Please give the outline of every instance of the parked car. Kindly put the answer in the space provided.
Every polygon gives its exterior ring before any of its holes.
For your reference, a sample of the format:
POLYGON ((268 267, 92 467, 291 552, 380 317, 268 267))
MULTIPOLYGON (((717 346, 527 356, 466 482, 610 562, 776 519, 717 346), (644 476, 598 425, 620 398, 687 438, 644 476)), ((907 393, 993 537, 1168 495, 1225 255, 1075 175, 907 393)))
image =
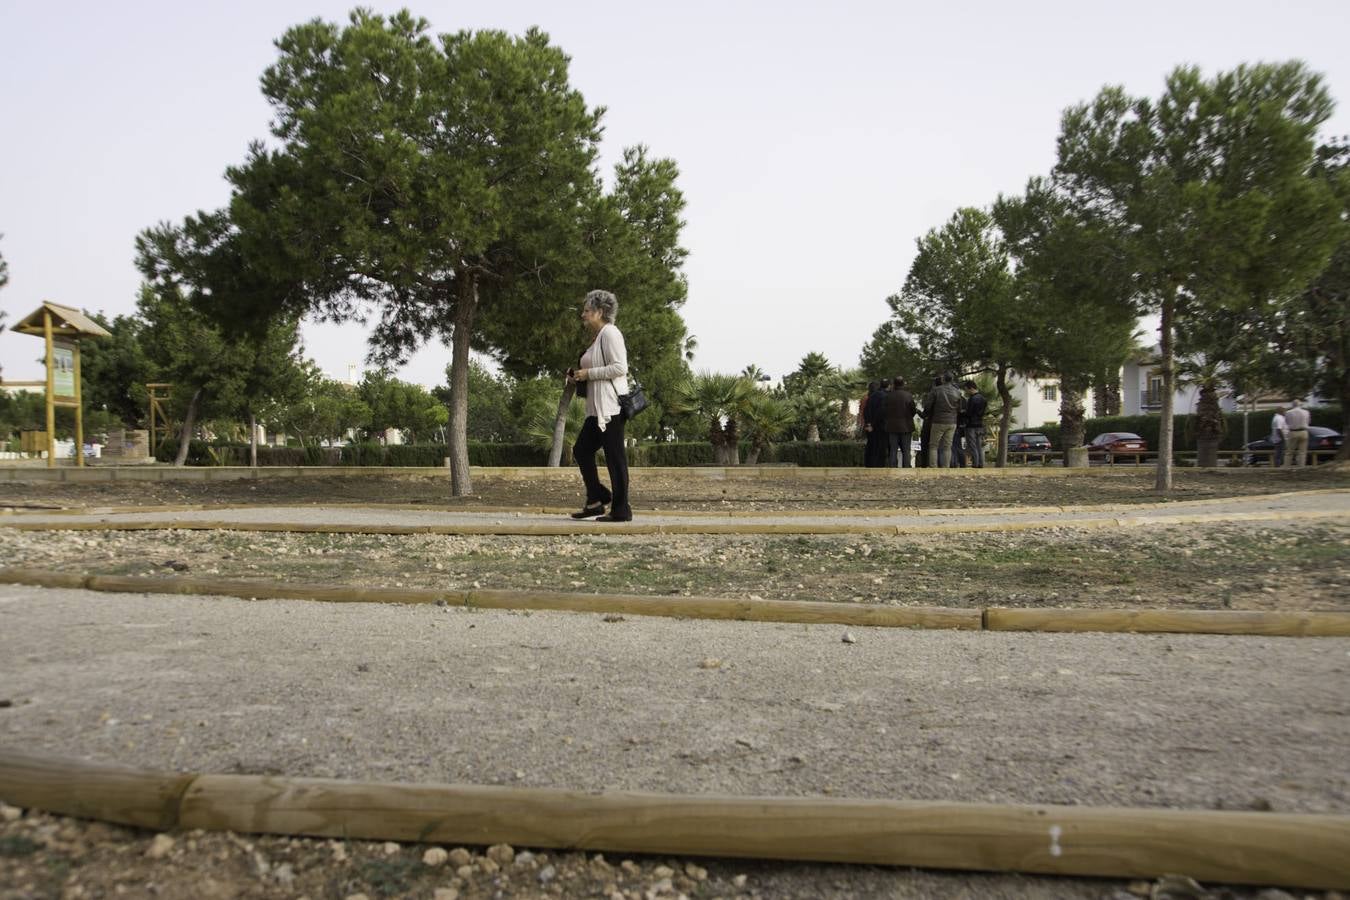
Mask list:
POLYGON ((1097 436, 1086 445, 1090 459, 1094 457, 1102 458, 1108 463, 1112 461, 1114 457, 1122 455, 1135 455, 1136 459, 1147 451, 1147 442, 1136 434, 1124 432, 1109 432, 1097 436))
MULTIPOLYGON (((1316 456, 1311 455, 1311 451, 1334 451, 1339 449, 1343 442, 1342 434, 1330 428, 1315 426, 1309 426, 1309 462, 1314 463, 1319 461, 1316 456)), ((1269 436, 1245 445, 1244 465, 1270 465, 1275 460, 1272 451, 1276 448, 1269 436)))
MULTIPOLYGON (((1052 443, 1045 434, 1031 432, 1013 432, 1008 435, 1008 453, 1013 454, 1040 454, 1034 458, 1044 460, 1044 454, 1052 451, 1052 443)), ((1026 459, 1033 459, 1031 455, 1026 459)))

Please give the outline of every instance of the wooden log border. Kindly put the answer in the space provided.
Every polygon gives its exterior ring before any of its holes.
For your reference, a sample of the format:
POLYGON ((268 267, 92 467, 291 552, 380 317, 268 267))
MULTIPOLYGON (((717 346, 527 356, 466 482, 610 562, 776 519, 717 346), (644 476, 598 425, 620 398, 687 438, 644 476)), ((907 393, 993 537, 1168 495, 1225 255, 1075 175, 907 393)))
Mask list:
POLYGON ((360 587, 172 576, 161 577, 94 575, 21 568, 2 568, 0 583, 127 593, 223 596, 246 600, 275 599, 346 603, 437 604, 469 608, 559 611, 702 619, 904 628, 1003 631, 1206 634, 1305 637, 1350 637, 1350 612, 1217 610, 903 607, 836 602, 611 594, 483 589, 453 590, 360 587))
POLYGON ((577 791, 448 784, 409 784, 263 776, 169 773, 0 751, 0 798, 20 807, 162 830, 222 830, 349 839, 485 845, 497 843, 572 850, 790 860, 1091 877, 1152 878, 1176 872, 1204 881, 1335 890, 1350 887, 1350 816, 1303 814, 852 799, 577 791))

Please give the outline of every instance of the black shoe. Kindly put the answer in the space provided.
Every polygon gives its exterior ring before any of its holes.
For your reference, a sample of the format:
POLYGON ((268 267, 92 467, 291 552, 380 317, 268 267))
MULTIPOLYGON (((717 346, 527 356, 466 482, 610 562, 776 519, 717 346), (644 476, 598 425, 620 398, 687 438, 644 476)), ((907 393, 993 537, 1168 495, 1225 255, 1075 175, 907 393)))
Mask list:
POLYGON ((631 522, 633 518, 631 510, 626 513, 616 513, 612 511, 610 514, 601 516, 596 519, 597 522, 631 522))
POLYGON ((594 504, 588 504, 584 506, 582 510, 570 514, 573 519, 585 519, 594 516, 602 516, 605 512, 605 504, 602 502, 594 504))

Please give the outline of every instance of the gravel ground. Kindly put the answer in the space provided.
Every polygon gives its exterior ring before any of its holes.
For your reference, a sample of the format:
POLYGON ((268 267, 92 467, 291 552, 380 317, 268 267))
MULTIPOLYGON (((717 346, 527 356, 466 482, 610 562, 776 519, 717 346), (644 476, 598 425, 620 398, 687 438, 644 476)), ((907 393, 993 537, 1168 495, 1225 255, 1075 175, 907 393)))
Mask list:
MULTIPOLYGON (((1350 640, 1189 636, 1010 634, 854 629, 850 644, 839 627, 643 619, 611 621, 590 615, 105 594, 0 586, 0 731, 5 745, 33 752, 180 770, 611 789, 1350 813, 1350 778, 1343 761, 1350 733, 1350 640)), ((1129 887, 1124 883, 912 872, 874 868, 676 861, 670 883, 648 859, 630 887, 606 873, 568 882, 567 896, 607 896, 611 887, 656 895, 1106 897, 1129 887), (705 882, 687 875, 688 862, 708 868, 705 882)), ((532 868, 519 883, 493 871, 381 891, 388 896, 430 896, 436 885, 474 897, 547 892, 532 868)), ((283 884, 256 873, 225 879, 234 896, 342 896, 360 882, 283 884)), ((16 881, 52 869, 50 846, 9 853, 25 817, 0 836, 0 871, 16 881)), ((126 846, 137 878, 159 878, 190 865, 191 853, 174 866, 137 855, 145 838, 127 833, 104 842, 126 846)), ((326 842, 301 842, 292 869, 335 877, 326 842)), ((573 853, 563 861, 569 872, 597 868, 573 853)), ((390 856, 415 861, 423 848, 396 848, 390 856)), ((99 865, 88 870, 95 888, 113 871, 99 865)))

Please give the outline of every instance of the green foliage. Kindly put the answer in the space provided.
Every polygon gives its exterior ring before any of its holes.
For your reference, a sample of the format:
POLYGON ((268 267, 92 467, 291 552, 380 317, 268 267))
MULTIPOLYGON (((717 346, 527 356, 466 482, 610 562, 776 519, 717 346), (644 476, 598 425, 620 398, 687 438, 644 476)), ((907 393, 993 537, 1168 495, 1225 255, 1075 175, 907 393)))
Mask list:
POLYGON ((423 387, 394 378, 386 371, 373 371, 366 374, 356 388, 356 394, 369 410, 369 417, 363 427, 369 436, 379 435, 390 429, 399 429, 408 443, 414 443, 418 437, 425 439, 431 437, 436 430, 444 427, 448 419, 448 414, 444 406, 423 387))
POLYGON ((629 456, 630 465, 642 467, 672 467, 713 465, 715 460, 714 449, 710 442, 689 442, 649 443, 639 444, 629 456))
POLYGON ((794 441, 775 444, 765 462, 785 463, 808 467, 841 467, 862 466, 864 462, 864 444, 857 441, 822 441, 816 442, 794 441))
POLYGON ((142 427, 148 415, 148 395, 144 384, 155 380, 151 375, 152 367, 142 340, 145 321, 134 316, 120 315, 111 320, 99 313, 89 313, 90 317, 111 333, 111 338, 92 339, 81 341, 81 391, 87 414, 102 410, 112 416, 125 428, 142 427))
MULTIPOLYGON (((1305 287, 1325 265, 1338 236, 1335 224, 1342 208, 1327 183, 1308 177, 1313 165, 1315 132, 1331 113, 1332 101, 1319 78, 1299 63, 1243 66, 1205 81, 1196 67, 1173 70, 1158 101, 1130 97, 1119 87, 1104 88, 1093 101, 1065 111, 1053 181, 1066 200, 1100 235, 1108 236, 1135 277, 1136 296, 1146 310, 1159 312, 1165 418, 1173 408, 1173 328, 1204 317, 1225 316, 1264 306, 1305 287)), ((1170 488, 1171 427, 1163 428, 1157 487, 1170 488)))
MULTIPOLYGON (((449 449, 445 444, 386 445, 367 442, 331 447, 308 446, 300 447, 258 446, 258 463, 260 467, 333 466, 442 468, 449 449)), ((535 446, 516 443, 476 443, 469 444, 471 464, 477 466, 543 466, 546 456, 535 446)), ((211 443, 195 440, 190 445, 186 464, 193 466, 248 466, 249 446, 244 443, 211 443)), ((169 437, 157 447, 156 458, 163 462, 172 461, 178 450, 178 440, 169 437)))
POLYGON ((708 372, 704 371, 674 387, 667 401, 668 408, 672 413, 706 423, 709 442, 715 447, 719 464, 735 465, 737 461, 740 422, 757 391, 755 384, 742 376, 708 372))

